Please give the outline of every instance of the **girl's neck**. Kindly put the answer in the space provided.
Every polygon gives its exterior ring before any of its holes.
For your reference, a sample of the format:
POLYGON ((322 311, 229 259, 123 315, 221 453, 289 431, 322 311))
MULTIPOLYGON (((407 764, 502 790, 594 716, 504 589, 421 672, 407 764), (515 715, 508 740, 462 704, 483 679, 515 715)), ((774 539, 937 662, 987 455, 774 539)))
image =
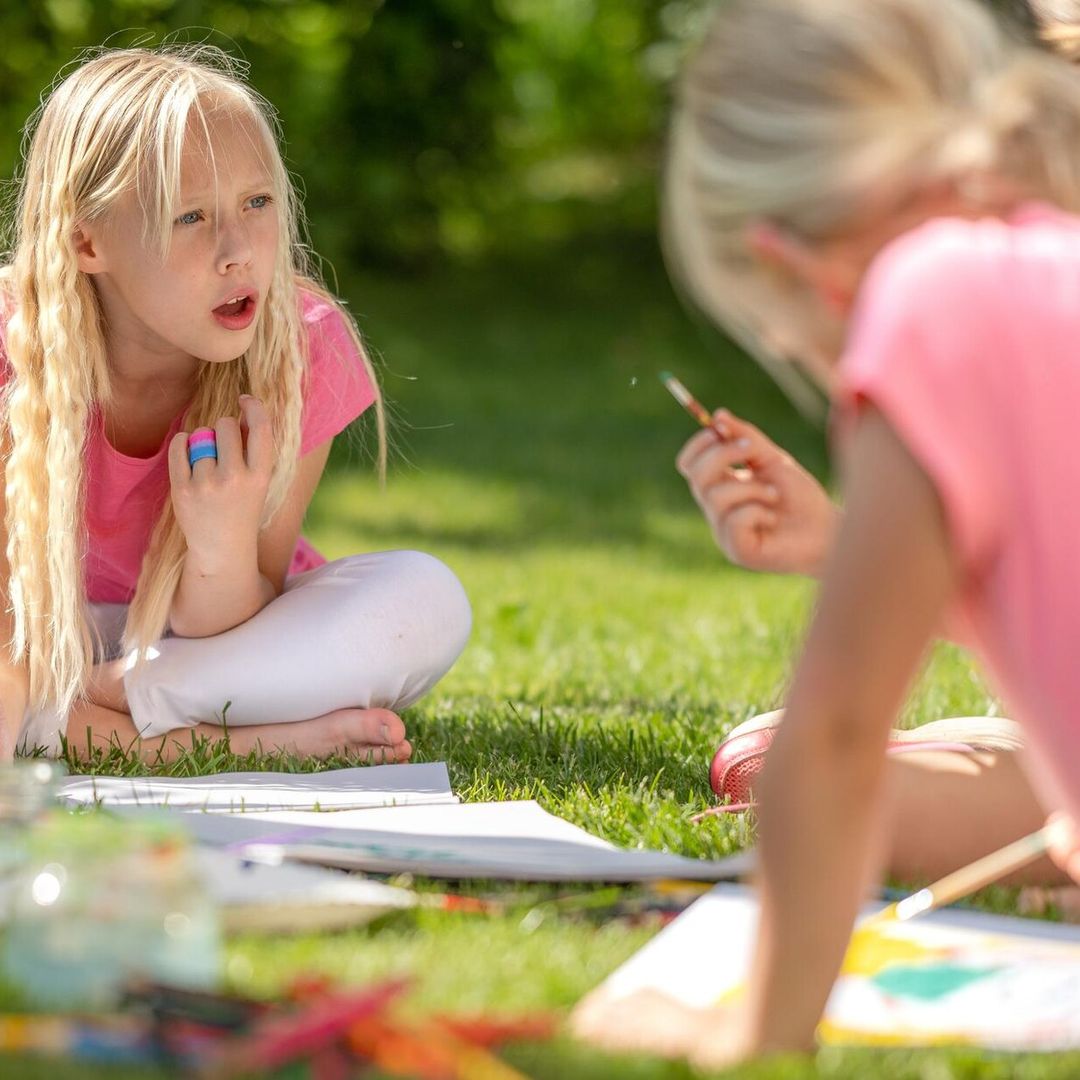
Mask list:
POLYGON ((112 373, 112 402, 101 414, 105 437, 113 448, 126 456, 143 458, 154 456, 159 450, 177 418, 188 407, 194 392, 194 374, 187 378, 176 378, 144 371, 130 378, 117 372, 109 362, 112 373))

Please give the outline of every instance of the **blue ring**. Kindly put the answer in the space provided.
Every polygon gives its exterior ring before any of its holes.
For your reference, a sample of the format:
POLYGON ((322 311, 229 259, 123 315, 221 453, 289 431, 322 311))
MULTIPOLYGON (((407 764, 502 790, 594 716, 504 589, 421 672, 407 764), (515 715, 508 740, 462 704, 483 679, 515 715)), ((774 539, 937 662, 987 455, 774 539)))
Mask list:
POLYGON ((209 459, 217 460, 217 452, 216 445, 212 443, 202 443, 190 448, 189 446, 188 453, 189 464, 192 468, 198 460, 209 459))

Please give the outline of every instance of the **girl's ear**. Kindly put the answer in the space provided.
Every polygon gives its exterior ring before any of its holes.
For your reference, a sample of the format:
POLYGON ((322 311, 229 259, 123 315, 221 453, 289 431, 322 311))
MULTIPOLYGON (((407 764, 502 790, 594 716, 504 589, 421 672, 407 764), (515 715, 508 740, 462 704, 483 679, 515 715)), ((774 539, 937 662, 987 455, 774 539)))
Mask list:
POLYGON ((849 291, 844 284, 847 275, 837 259, 821 249, 812 245, 796 234, 771 222, 760 220, 749 224, 744 231, 745 243, 752 254, 764 264, 782 272, 820 297, 829 309, 839 313, 845 310, 850 300, 849 291))
POLYGON ((762 219, 748 224, 744 233, 745 241, 752 254, 762 262, 788 273, 794 277, 811 284, 815 283, 819 275, 819 261, 810 245, 783 227, 762 219))
POLYGON ((106 269, 104 259, 98 244, 99 237, 85 225, 77 226, 73 235, 73 243, 75 248, 79 270, 89 274, 99 273, 106 269))

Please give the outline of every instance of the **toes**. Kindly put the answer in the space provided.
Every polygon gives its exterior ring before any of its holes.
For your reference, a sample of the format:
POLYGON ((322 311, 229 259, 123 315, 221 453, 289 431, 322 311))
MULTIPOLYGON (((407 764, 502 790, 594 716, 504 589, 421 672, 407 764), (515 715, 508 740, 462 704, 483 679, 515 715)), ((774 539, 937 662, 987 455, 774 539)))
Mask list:
POLYGON ((377 746, 393 747, 404 741, 406 734, 405 727, 400 718, 390 710, 379 708, 360 710, 353 725, 352 737, 354 742, 377 746))

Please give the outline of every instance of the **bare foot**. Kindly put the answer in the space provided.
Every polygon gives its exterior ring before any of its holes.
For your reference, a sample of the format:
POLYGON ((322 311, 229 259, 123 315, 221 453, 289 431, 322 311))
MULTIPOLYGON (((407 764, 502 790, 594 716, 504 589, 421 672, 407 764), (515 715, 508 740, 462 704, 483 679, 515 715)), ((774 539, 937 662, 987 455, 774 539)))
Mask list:
POLYGON ((324 757, 336 753, 368 755, 374 763, 402 763, 409 760, 412 750, 411 744, 407 739, 404 724, 396 714, 388 709, 371 708, 367 709, 340 709, 292 726, 305 729, 304 740, 311 740, 310 747, 303 752, 311 755, 324 757))
MULTIPOLYGON (((244 727, 229 726, 230 745, 234 753, 243 754, 260 748, 264 753, 279 750, 296 755, 322 759, 338 754, 365 758, 369 764, 404 763, 411 757, 412 748, 405 736, 405 727, 400 718, 390 710, 379 708, 361 709, 339 709, 302 722, 244 727)), ((199 725, 199 731, 211 725, 199 725)))
MULTIPOLYGON (((278 752, 322 759, 338 754, 365 757, 370 764, 407 762, 413 749, 406 737, 404 724, 396 714, 386 708, 337 710, 309 720, 289 723, 228 727, 230 751, 241 756, 254 751, 268 754, 278 752)), ((67 726, 68 746, 79 756, 89 744, 115 745, 134 750, 144 759, 156 763, 166 763, 191 749, 193 735, 214 741, 222 739, 226 732, 221 726, 207 723, 176 730, 155 738, 139 739, 129 715, 85 701, 76 706, 67 726)))

